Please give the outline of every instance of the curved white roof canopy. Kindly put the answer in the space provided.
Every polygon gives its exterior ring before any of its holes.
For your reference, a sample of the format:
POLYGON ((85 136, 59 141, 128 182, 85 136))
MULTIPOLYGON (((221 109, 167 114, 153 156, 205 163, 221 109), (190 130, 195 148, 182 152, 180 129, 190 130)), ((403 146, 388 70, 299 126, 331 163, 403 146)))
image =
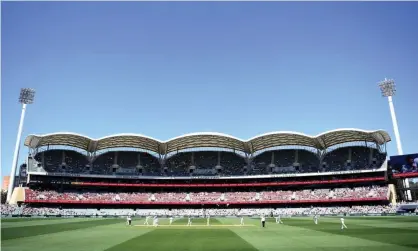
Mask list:
POLYGON ((336 145, 346 143, 360 141, 370 142, 374 142, 380 145, 392 141, 389 135, 386 131, 382 130, 369 131, 365 130, 350 128, 345 128, 343 129, 339 129, 333 130, 320 134, 315 137, 319 142, 323 149, 336 145))
POLYGON ((248 152, 248 148, 246 146, 245 141, 229 135, 220 133, 208 132, 203 132, 201 133, 196 133, 188 134, 171 139, 163 143, 165 147, 165 152, 168 153, 181 150, 193 148, 209 147, 220 148, 233 149, 244 152, 248 152))
POLYGON ((95 151, 107 149, 112 148, 124 147, 135 148, 139 148, 147 150, 158 153, 162 152, 160 151, 161 143, 159 140, 142 135, 138 134, 116 134, 118 135, 113 135, 102 138, 97 140, 92 140, 95 141, 95 151))
POLYGON ((24 145, 31 148, 35 148, 43 146, 53 145, 57 145, 68 146, 79 148, 87 151, 91 150, 91 138, 86 136, 74 133, 66 132, 61 132, 57 133, 48 134, 40 135, 31 135, 27 136, 25 140, 24 145))
POLYGON ((314 137, 302 133, 287 131, 279 131, 277 132, 273 132, 260 135, 252 138, 247 141, 251 152, 255 152, 269 148, 273 147, 290 145, 294 145, 311 147, 320 149, 322 148, 315 139, 314 137))
POLYGON ((380 145, 391 141, 389 134, 383 130, 369 131, 358 129, 349 128, 347 129, 339 129, 330 131, 314 136, 296 132, 281 131, 263 134, 252 138, 246 141, 226 134, 210 132, 195 133, 183 135, 166 141, 161 141, 153 138, 138 134, 121 134, 113 135, 97 139, 90 138, 79 134, 65 132, 41 135, 29 135, 25 141, 25 146, 33 148, 50 145, 59 145, 75 147, 91 152, 112 148, 122 147, 137 148, 151 151, 160 154, 164 154, 185 149, 205 147, 223 148, 232 149, 249 153, 253 153, 265 149, 278 146, 295 145, 311 147, 323 150, 332 146, 340 144, 359 141, 374 142, 380 145))
POLYGON ((160 152, 160 141, 140 134, 117 134, 104 137, 99 139, 95 139, 75 133, 52 133, 54 134, 36 135, 29 135, 26 139, 24 145, 33 148, 50 145, 59 145, 75 147, 90 152, 92 152, 112 148, 124 147, 131 148, 140 148, 146 150, 152 151, 157 153, 160 152))

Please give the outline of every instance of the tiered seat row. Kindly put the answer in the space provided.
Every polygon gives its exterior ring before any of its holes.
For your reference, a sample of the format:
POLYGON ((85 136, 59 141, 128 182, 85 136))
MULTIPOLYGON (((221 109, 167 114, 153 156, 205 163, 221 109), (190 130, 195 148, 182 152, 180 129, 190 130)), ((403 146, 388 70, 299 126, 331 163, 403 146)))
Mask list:
POLYGON ((181 193, 97 193, 86 192, 80 193, 69 192, 61 193, 54 191, 46 191, 26 190, 26 202, 36 202, 87 203, 107 203, 114 204, 127 202, 128 203, 180 203, 198 203, 233 202, 237 203, 254 202, 289 202, 293 201, 302 202, 307 201, 311 202, 316 201, 348 200, 387 199, 388 187, 377 187, 361 187, 352 189, 348 188, 339 188, 331 190, 325 189, 290 191, 275 191, 253 192, 229 192, 223 193, 219 192, 181 193))

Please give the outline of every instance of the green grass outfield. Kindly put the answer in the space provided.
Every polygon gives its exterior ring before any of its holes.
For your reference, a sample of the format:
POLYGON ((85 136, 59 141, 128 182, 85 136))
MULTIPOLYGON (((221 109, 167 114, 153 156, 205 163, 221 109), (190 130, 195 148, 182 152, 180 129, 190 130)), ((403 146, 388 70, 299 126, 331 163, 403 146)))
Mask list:
MULTIPOLYGON (((321 217, 318 225, 314 225, 311 218, 300 218, 282 219, 284 223, 279 225, 274 223, 274 219, 268 219, 266 228, 261 228, 259 220, 246 218, 244 227, 238 226, 239 218, 223 218, 211 219, 212 226, 206 227, 206 219, 194 219, 192 227, 185 227, 187 219, 180 219, 175 221, 172 226, 146 227, 142 225, 144 220, 139 218, 133 218, 133 224, 138 226, 126 227, 124 219, 82 219, 78 218, 66 219, 3 219, 1 229, 1 251, 97 251, 101 250, 120 251, 140 250, 155 251, 165 250, 170 251, 228 251, 232 250, 243 251, 271 251, 275 250, 298 251, 316 250, 327 251, 349 250, 356 251, 407 251, 418 250, 418 217, 346 217, 346 224, 349 228, 341 232, 339 218, 329 218, 321 217)), ((168 220, 160 219, 160 225, 168 225, 168 220)))

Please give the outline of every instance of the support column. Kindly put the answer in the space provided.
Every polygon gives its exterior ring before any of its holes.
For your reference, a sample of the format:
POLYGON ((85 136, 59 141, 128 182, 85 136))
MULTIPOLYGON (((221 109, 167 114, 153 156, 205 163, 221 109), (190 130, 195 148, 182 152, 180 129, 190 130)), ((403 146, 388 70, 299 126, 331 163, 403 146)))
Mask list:
MULTIPOLYGON (((137 173, 142 174, 144 170, 143 169, 141 163, 141 159, 139 151, 137 155, 137 160, 136 171, 137 173)), ((160 159, 161 157, 160 155, 159 157, 159 163, 161 163, 160 159)))
POLYGON ((45 156, 44 155, 45 151, 42 151, 41 156, 41 161, 42 167, 45 171, 45 156))
POLYGON ((372 165, 373 159, 373 153, 374 149, 372 147, 368 148, 370 149, 369 156, 369 161, 368 162, 369 166, 372 165))
POLYGON ((94 154, 90 154, 88 158, 89 166, 89 172, 92 172, 93 170, 93 165, 95 158, 94 154))
POLYGON ((347 161, 348 159, 351 163, 352 159, 352 149, 350 146, 348 149, 348 156, 347 161))
POLYGON ((62 154, 62 160, 61 165, 63 165, 67 162, 65 160, 66 154, 65 156, 65 152, 63 149, 62 154))
POLYGON ((392 96, 388 96, 388 101, 391 115, 396 141, 398 153, 399 155, 403 155, 403 151, 401 143, 400 135, 398 125, 396 116, 393 103, 392 96))

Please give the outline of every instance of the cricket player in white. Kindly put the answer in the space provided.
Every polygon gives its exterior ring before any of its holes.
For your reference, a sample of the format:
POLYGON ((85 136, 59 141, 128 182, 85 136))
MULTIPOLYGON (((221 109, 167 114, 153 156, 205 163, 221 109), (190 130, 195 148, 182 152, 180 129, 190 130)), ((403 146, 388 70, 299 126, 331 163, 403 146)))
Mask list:
POLYGON ((131 222, 132 220, 130 215, 128 215, 127 218, 127 225, 131 225, 131 222))
POLYGON ((156 227, 158 226, 158 219, 156 215, 153 220, 153 226, 156 227))
POLYGON ((190 216, 189 215, 188 220, 187 226, 191 226, 192 225, 192 221, 190 216))
POLYGON ((347 230, 347 227, 344 222, 344 218, 342 217, 340 218, 341 224, 341 229, 342 231, 345 227, 347 230))
POLYGON ((261 219, 262 226, 264 229, 265 225, 265 216, 263 215, 262 214, 261 219))
POLYGON ((245 217, 241 216, 240 223, 241 226, 245 225, 244 224, 244 218, 245 217))
POLYGON ((169 225, 172 225, 173 219, 172 215, 169 219, 169 225))
POLYGON ((317 224, 318 224, 318 215, 314 215, 314 223, 317 224))
POLYGON ((281 217, 282 216, 278 215, 274 218, 276 218, 276 223, 279 224, 283 224, 282 220, 281 222, 281 217))
POLYGON ((211 225, 210 224, 210 215, 208 215, 207 218, 207 226, 211 225))
POLYGON ((149 220, 149 216, 146 216, 145 220, 144 225, 149 225, 148 220, 149 220))

